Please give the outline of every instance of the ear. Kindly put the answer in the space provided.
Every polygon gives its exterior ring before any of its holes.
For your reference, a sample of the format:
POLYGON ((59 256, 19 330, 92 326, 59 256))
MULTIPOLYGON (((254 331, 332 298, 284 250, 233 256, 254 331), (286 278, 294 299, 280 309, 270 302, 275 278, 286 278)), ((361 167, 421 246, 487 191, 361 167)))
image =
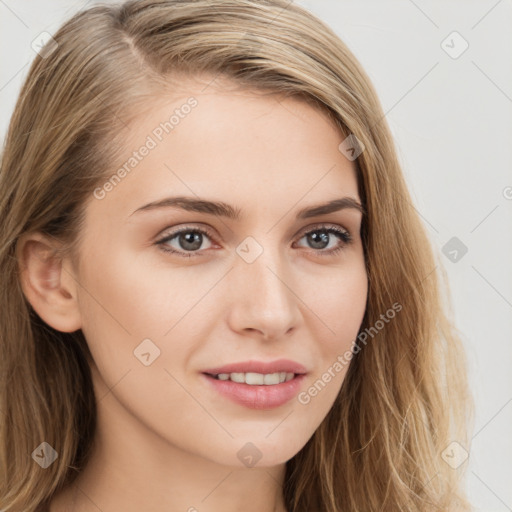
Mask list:
POLYGON ((21 285, 25 296, 42 320, 55 329, 62 332, 73 332, 81 328, 81 317, 77 299, 78 284, 72 266, 68 260, 61 259, 57 252, 58 245, 55 241, 40 233, 28 233, 19 238, 16 250, 20 274, 21 285))

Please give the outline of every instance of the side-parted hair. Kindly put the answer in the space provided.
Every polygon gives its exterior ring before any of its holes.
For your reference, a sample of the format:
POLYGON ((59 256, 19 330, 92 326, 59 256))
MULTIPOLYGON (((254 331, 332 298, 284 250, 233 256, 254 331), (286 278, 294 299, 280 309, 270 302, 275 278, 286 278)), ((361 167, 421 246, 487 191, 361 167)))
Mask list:
POLYGON ((364 149, 355 162, 361 200, 365 210, 361 232, 369 282, 367 306, 360 332, 368 332, 395 303, 402 309, 355 353, 334 406, 305 446, 287 463, 284 487, 285 503, 289 512, 408 511, 470 511, 462 480, 466 464, 454 470, 442 457, 443 452, 453 440, 467 448, 474 403, 467 384, 466 358, 461 341, 446 312, 450 306, 441 293, 438 274, 441 269, 407 189, 384 113, 370 80, 350 50, 328 26, 295 3, 283 0, 140 0, 113 6, 97 5, 75 15, 60 28, 32 64, 13 113, 1 158, 0 192, 0 510, 34 512, 49 502, 54 493, 72 482, 88 460, 96 426, 96 406, 89 365, 91 355, 81 329, 72 333, 57 332, 40 319, 24 296, 20 282, 18 239, 27 232, 40 232, 63 243, 58 255, 77 257, 85 205, 97 187, 106 181, 122 151, 127 125, 155 95, 170 91, 182 76, 225 76, 242 88, 305 100, 325 112, 340 130, 340 142, 353 134, 364 149), (45 440, 60 454, 54 463, 43 470, 30 455, 45 440))

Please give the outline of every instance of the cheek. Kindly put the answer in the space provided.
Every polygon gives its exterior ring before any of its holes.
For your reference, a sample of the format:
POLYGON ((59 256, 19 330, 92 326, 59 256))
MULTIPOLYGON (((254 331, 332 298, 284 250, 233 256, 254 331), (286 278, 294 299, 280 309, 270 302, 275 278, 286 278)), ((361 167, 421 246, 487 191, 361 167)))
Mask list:
MULTIPOLYGON (((211 272, 198 270, 200 266, 171 269, 161 260, 140 255, 133 251, 115 251, 117 244, 111 244, 108 248, 103 244, 104 251, 88 252, 86 263, 80 273, 80 292, 79 299, 82 318, 82 329, 102 378, 110 386, 116 383, 127 371, 136 372, 144 371, 143 358, 151 360, 151 367, 159 367, 162 374, 161 378, 169 385, 169 377, 163 368, 182 371, 196 348, 193 333, 200 328, 205 306, 211 307, 211 299, 200 301, 201 297, 206 297, 223 275, 223 271, 211 272), (187 343, 174 343, 176 339, 187 340, 187 343)), ((149 383, 146 379, 147 373, 140 376, 141 387, 149 383)), ((164 389, 163 382, 153 382, 154 389, 164 389)))
POLYGON ((367 294, 367 280, 366 273, 359 272, 352 274, 341 281, 338 286, 331 288, 331 294, 325 297, 325 302, 322 310, 326 312, 326 321, 331 329, 330 341, 326 346, 332 355, 333 351, 337 352, 348 349, 356 338, 366 310, 367 294))
POLYGON ((332 272, 329 280, 317 280, 317 285, 322 281, 326 285, 321 289, 317 286, 316 291, 306 304, 311 304, 312 313, 310 318, 316 334, 313 338, 318 359, 314 373, 309 375, 302 392, 297 398, 298 406, 307 411, 306 420, 315 429, 331 408, 341 388, 352 358, 352 348, 358 334, 365 313, 368 288, 367 273, 363 262, 359 261, 348 267, 332 272))
MULTIPOLYGON (((133 373, 144 367, 133 352, 145 339, 158 341, 169 327, 159 296, 146 270, 137 263, 137 258, 115 250, 116 243, 108 245, 104 241, 99 245, 103 250, 89 250, 80 272, 79 304, 82 317, 82 330, 102 379, 110 388, 129 371, 133 373)), ((140 380, 144 383, 144 376, 140 375, 140 380)))
POLYGON ((171 273, 159 261, 141 256, 134 251, 116 251, 114 245, 101 253, 91 254, 86 267, 81 274, 83 284, 80 296, 80 307, 85 317, 84 321, 92 328, 101 327, 106 332, 119 334, 134 341, 146 338, 161 338, 186 311, 190 309, 197 300, 207 289, 207 283, 202 284, 200 279, 190 279, 192 274, 179 269, 171 273))
POLYGON ((355 259, 340 267, 327 269, 324 274, 320 275, 304 277, 301 291, 304 301, 311 312, 309 316, 316 332, 317 344, 323 355, 331 357, 340 350, 345 350, 355 339, 363 319, 366 307, 368 288, 368 282, 364 259, 355 259))

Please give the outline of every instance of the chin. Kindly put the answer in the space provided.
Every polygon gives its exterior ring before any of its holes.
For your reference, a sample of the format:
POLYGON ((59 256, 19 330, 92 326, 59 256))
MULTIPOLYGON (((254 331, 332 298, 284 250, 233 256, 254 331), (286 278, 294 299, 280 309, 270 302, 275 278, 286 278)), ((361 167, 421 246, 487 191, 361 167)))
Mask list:
POLYGON ((285 463, 291 459, 304 447, 308 440, 307 436, 302 439, 291 439, 276 435, 274 439, 272 434, 266 438, 266 433, 258 432, 251 436, 237 437, 229 442, 228 446, 219 447, 219 452, 210 455, 211 460, 213 460, 217 463, 229 466, 234 466, 238 468, 249 467, 254 467, 258 468, 279 466, 285 463))

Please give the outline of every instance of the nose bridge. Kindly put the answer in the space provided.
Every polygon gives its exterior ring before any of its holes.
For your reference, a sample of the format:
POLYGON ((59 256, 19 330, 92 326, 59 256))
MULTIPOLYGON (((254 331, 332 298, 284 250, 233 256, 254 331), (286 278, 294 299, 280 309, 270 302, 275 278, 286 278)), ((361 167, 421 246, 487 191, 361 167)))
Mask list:
POLYGON ((236 249, 238 255, 232 275, 233 285, 238 289, 235 293, 236 298, 232 305, 238 313, 235 317, 239 323, 238 328, 255 328, 269 334, 272 330, 275 336, 279 331, 283 335, 298 319, 298 311, 292 291, 290 272, 286 261, 286 256, 277 242, 272 242, 273 236, 268 236, 264 239, 257 240, 252 237, 247 237, 236 249))
POLYGON ((285 300, 289 292, 283 281, 287 273, 286 266, 284 263, 285 259, 278 244, 271 241, 272 236, 267 236, 264 241, 260 236, 259 241, 249 235, 237 248, 237 253, 239 257, 236 266, 236 272, 243 282, 253 291, 260 291, 260 296, 264 295, 266 299, 277 300, 281 301, 285 300))

